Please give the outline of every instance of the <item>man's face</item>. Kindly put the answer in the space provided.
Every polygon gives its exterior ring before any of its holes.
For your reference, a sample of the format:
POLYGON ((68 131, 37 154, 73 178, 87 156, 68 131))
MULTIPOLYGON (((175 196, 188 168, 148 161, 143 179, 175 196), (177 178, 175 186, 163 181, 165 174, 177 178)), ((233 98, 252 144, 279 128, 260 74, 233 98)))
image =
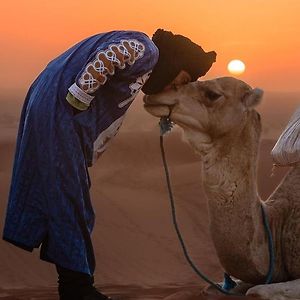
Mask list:
POLYGON ((178 86, 186 84, 190 82, 191 81, 191 77, 187 71, 181 70, 180 72, 172 82, 163 89, 163 91, 166 91, 172 89, 176 89, 178 86))

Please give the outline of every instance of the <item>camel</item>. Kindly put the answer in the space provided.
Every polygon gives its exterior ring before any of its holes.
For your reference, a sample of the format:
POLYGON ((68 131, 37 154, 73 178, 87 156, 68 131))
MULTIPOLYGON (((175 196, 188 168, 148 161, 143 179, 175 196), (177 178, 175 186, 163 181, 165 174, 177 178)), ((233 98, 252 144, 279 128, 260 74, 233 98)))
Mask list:
POLYGON ((201 156, 203 183, 204 189, 208 203, 210 222, 210 232, 220 263, 228 274, 251 286, 247 291, 245 295, 256 295, 266 299, 280 300, 289 299, 300 299, 300 162, 296 163, 289 171, 281 183, 266 201, 262 201, 258 194, 257 187, 257 160, 261 131, 261 122, 260 117, 255 108, 261 101, 263 92, 258 89, 253 89, 243 81, 230 77, 223 77, 211 80, 193 82, 170 91, 166 91, 159 94, 144 96, 144 107, 151 114, 157 117, 168 116, 173 122, 181 127, 185 138, 191 146, 201 156), (269 255, 267 237, 262 218, 261 206, 262 204, 268 217, 274 242, 275 254, 275 267, 271 284, 264 284, 269 265, 269 255))

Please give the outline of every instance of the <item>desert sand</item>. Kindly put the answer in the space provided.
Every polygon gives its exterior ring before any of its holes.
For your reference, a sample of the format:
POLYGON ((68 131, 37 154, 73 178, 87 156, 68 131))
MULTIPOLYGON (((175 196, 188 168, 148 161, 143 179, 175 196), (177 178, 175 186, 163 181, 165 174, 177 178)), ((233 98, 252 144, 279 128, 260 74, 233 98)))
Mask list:
MULTIPOLYGON (((97 263, 95 278, 97 287, 115 299, 161 299, 170 300, 181 299, 180 294, 184 291, 190 291, 199 296, 183 299, 229 299, 229 297, 213 296, 206 296, 201 292, 207 284, 200 280, 186 262, 175 233, 171 219, 170 208, 159 148, 159 132, 156 120, 143 111, 140 99, 137 99, 125 122, 123 127, 108 149, 90 171, 92 182, 91 191, 96 218, 96 224, 92 234, 97 263)), ((193 151, 182 139, 180 130, 177 128, 164 139, 175 197, 178 219, 181 230, 193 261, 216 282, 222 281, 223 271, 218 261, 209 233, 209 218, 206 205, 206 200, 201 187, 201 163, 198 156, 193 151)), ((40 260, 38 249, 31 253, 21 250, 0 239, 0 299, 58 299, 56 289, 56 274, 54 266, 40 260)), ((1 219, 0 227, 2 232, 11 174, 15 143, 15 139, 21 103, 17 101, 0 113, 0 209, 1 219)), ((274 137, 279 134, 281 128, 274 117, 268 119, 268 110, 271 106, 264 105, 261 117, 269 120, 267 127, 272 127, 272 118, 276 126, 276 131, 267 130, 261 144, 258 174, 260 195, 263 199, 267 199, 286 172, 287 168, 278 168, 272 177, 272 163, 270 151, 275 143, 274 137)), ((287 121, 294 105, 281 117, 282 127, 287 121)))

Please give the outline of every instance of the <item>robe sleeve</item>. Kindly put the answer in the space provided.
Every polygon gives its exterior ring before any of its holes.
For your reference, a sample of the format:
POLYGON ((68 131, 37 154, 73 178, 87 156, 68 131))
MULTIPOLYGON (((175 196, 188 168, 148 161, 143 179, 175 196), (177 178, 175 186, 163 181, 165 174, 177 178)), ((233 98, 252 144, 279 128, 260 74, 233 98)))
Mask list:
POLYGON ((152 41, 145 34, 139 34, 136 38, 132 38, 115 40, 98 47, 96 51, 90 55, 90 57, 76 77, 75 82, 69 87, 66 99, 73 107, 82 111, 88 109, 98 90, 108 82, 112 76, 114 76, 118 73, 122 72, 122 77, 127 76, 135 76, 137 77, 152 70, 158 59, 158 50, 152 41))

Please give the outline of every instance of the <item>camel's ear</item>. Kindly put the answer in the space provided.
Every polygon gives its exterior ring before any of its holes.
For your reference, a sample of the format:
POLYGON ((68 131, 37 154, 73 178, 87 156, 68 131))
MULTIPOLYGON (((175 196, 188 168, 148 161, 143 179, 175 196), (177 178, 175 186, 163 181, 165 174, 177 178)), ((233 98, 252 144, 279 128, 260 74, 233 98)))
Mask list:
POLYGON ((256 106, 260 103, 263 96, 263 90, 258 88, 254 88, 249 91, 243 96, 242 101, 246 107, 251 108, 255 107, 256 106))

